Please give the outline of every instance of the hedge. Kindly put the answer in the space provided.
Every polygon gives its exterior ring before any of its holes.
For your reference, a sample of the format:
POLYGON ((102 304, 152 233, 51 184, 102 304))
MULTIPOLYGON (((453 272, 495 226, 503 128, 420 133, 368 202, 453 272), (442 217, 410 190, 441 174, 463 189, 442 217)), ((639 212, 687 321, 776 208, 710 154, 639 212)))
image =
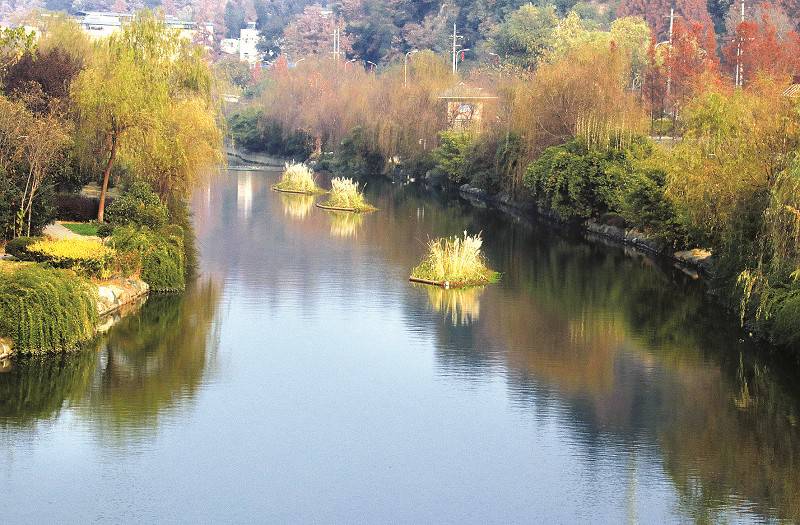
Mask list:
POLYGON ((27 265, 5 275, 0 280, 0 337, 10 338, 14 343, 15 350, 22 353, 73 350, 81 342, 93 336, 98 317, 96 305, 97 301, 96 290, 87 280, 70 271, 43 267, 38 265, 27 265))

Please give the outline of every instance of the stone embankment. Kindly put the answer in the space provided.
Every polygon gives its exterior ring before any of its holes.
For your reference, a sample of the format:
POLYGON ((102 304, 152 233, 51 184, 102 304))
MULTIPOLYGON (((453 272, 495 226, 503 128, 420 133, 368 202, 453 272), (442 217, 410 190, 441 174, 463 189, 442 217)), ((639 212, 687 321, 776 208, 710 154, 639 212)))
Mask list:
POLYGON ((286 161, 285 159, 275 157, 260 153, 252 152, 229 145, 226 145, 226 153, 230 156, 245 162, 267 167, 283 167, 286 161))
MULTIPOLYGON (((625 245, 651 256, 664 257, 673 261, 676 266, 694 278, 713 276, 714 258, 709 250, 697 248, 672 253, 664 242, 634 229, 626 229, 611 225, 598 223, 592 219, 582 224, 588 237, 598 237, 619 244, 625 245)), ((475 206, 485 208, 489 204, 516 218, 530 217, 535 214, 557 223, 564 224, 556 216, 538 211, 529 203, 522 203, 515 201, 507 194, 494 195, 468 184, 459 187, 460 195, 475 206)))

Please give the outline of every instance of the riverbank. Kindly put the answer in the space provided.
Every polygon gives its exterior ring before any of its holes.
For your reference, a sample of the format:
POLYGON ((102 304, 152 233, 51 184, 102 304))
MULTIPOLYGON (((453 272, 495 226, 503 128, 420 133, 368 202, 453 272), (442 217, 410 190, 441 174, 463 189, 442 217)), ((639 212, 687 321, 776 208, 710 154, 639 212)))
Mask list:
POLYGON ((277 157, 255 152, 251 152, 242 148, 237 148, 231 145, 226 145, 225 148, 226 154, 239 160, 250 163, 263 167, 283 167, 287 160, 283 158, 277 157))
MULTIPOLYGON (((136 311, 146 300, 150 290, 150 286, 139 278, 117 278, 98 282, 92 282, 87 292, 96 294, 95 302, 96 314, 93 330, 86 334, 93 336, 107 331, 122 318, 136 311)), ((0 360, 9 359, 22 352, 17 352, 11 337, 0 338, 0 360)), ((27 350, 23 353, 39 353, 35 350, 27 350)), ((79 343, 85 341, 89 337, 81 339, 79 343)))
MULTIPOLYGON (((531 201, 514 199, 507 193, 492 194, 479 188, 466 184, 454 188, 445 181, 430 177, 429 173, 422 177, 423 184, 430 189, 438 188, 455 198, 463 200, 478 208, 490 208, 498 210, 512 220, 519 222, 534 222, 545 223, 557 229, 577 230, 589 241, 631 249, 639 255, 674 266, 691 278, 703 281, 706 294, 713 300, 728 310, 732 316, 736 313, 721 303, 719 291, 712 287, 711 283, 718 273, 716 269, 718 262, 710 250, 699 247, 672 251, 668 249, 668 245, 659 239, 645 234, 633 228, 627 228, 601 223, 592 219, 580 222, 562 220, 555 214, 541 210, 531 201)), ((753 311, 748 311, 741 327, 747 330, 750 336, 770 344, 770 334, 758 321, 753 311)))

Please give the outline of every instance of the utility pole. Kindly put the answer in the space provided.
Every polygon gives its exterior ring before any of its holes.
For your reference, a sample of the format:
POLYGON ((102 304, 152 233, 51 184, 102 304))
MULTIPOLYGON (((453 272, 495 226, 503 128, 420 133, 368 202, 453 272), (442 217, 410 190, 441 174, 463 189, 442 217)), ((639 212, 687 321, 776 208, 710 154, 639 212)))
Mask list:
POLYGON ((671 70, 672 68, 671 59, 673 43, 674 14, 674 5, 670 10, 669 35, 669 40, 668 55, 669 59, 668 64, 668 72, 666 92, 667 97, 669 97, 671 90, 671 70))
POLYGON ((454 23, 453 26, 452 52, 452 71, 453 75, 456 75, 456 50, 457 42, 456 23, 454 23))
POLYGON ((458 62, 457 58, 458 54, 458 39, 464 38, 463 35, 458 35, 456 29, 456 23, 453 24, 452 49, 452 72, 454 76, 457 75, 458 66, 458 62))
POLYGON ((339 62, 340 50, 340 29, 337 22, 337 24, 334 30, 333 37, 333 52, 335 62, 339 62))
MULTIPOLYGON (((735 75, 735 86, 739 87, 743 86, 743 62, 742 57, 743 53, 741 36, 737 36, 737 59, 735 75)), ((744 22, 745 18, 745 5, 744 0, 741 0, 740 9, 740 24, 744 22)))

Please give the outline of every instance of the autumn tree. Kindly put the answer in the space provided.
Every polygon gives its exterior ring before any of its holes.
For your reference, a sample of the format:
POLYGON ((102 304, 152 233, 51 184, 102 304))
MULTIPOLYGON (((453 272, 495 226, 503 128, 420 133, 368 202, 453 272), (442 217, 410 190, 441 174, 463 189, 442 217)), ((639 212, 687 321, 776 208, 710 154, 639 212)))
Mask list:
POLYGON ((674 5, 676 21, 681 19, 688 25, 699 24, 706 29, 713 31, 713 23, 709 14, 706 2, 701 0, 656 0, 622 0, 617 9, 618 17, 633 16, 642 17, 647 21, 658 41, 664 41, 669 39, 670 10, 674 5))
POLYGON ((738 24, 730 41, 723 51, 727 68, 733 78, 736 73, 736 67, 739 66, 744 84, 756 79, 760 74, 775 77, 791 78, 800 72, 800 35, 793 30, 781 31, 774 22, 781 16, 774 16, 771 6, 763 6, 760 20, 747 20, 738 24))
MULTIPOLYGON (((333 13, 324 9, 319 5, 312 5, 306 7, 285 29, 283 35, 283 49, 293 61, 305 56, 318 55, 331 57, 333 50, 333 35, 337 26, 341 28, 344 24, 337 20, 333 13)), ((345 31, 341 30, 340 49, 343 54, 341 58, 351 50, 351 39, 345 31)))

